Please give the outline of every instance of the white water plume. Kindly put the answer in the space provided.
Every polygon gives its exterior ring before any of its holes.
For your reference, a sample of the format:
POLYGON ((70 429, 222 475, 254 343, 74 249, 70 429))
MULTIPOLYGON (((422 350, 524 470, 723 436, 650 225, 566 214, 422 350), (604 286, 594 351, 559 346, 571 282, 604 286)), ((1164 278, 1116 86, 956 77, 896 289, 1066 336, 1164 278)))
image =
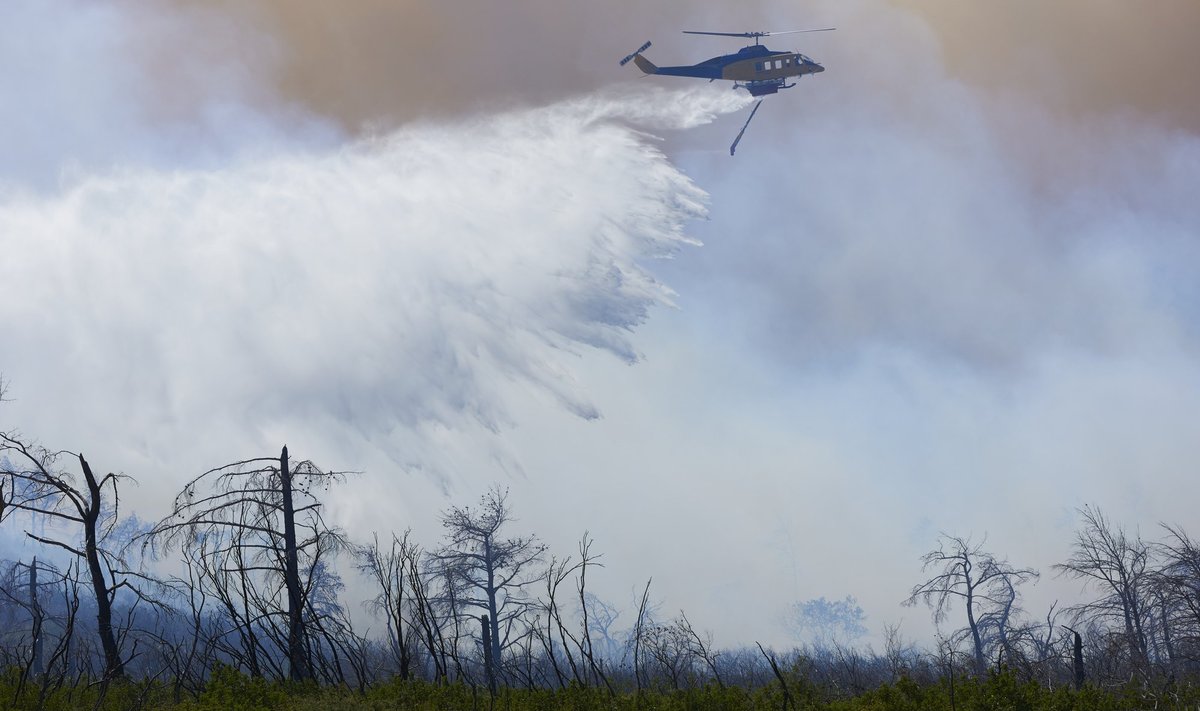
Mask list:
POLYGON ((680 89, 668 89, 657 85, 639 86, 623 84, 576 98, 563 104, 588 116, 588 122, 612 119, 623 120, 655 128, 683 130, 709 123, 718 117, 747 107, 755 101, 749 94, 736 90, 731 91, 729 86, 714 87, 692 84, 680 89))
MULTIPOLYGON (((413 432, 505 427, 507 417, 501 385, 530 382, 582 418, 599 414, 573 381, 570 360, 591 347, 635 362, 631 331, 672 295, 642 264, 646 258, 669 256, 686 241, 685 223, 705 214, 706 195, 672 165, 638 128, 690 127, 742 105, 732 92, 693 90, 620 91, 448 125, 413 125, 324 154, 290 154, 219 170, 168 173, 142 169, 86 178, 60 195, 10 197, 0 205, 0 279, 12 296, 0 302, 4 347, 3 370, 19 400, 63 403, 60 409, 43 408, 41 425, 56 433, 141 440, 153 459, 182 436, 230 436, 258 446, 258 436, 314 419, 382 439, 399 436, 413 446, 413 432)), ((408 464, 425 464, 410 448, 408 464)))

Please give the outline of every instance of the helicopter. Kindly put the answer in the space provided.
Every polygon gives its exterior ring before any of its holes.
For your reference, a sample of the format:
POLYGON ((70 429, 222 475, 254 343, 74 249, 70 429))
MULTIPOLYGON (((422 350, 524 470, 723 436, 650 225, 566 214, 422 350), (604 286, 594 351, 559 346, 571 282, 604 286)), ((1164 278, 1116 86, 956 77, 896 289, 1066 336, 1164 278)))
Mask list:
MULTIPOLYGON (((795 82, 789 80, 825 71, 824 67, 810 58, 798 52, 773 51, 761 44, 761 37, 811 32, 833 31, 836 27, 775 32, 761 31, 734 33, 727 32, 683 31, 684 34, 750 38, 755 39, 755 44, 744 47, 735 53, 714 57, 694 65, 672 66, 657 66, 644 57, 643 53, 653 45, 648 41, 632 53, 620 60, 619 65, 623 66, 632 61, 645 74, 703 78, 713 81, 720 79, 734 81, 733 89, 746 89, 752 97, 764 97, 795 86, 795 82)), ((762 102, 760 98, 731 147, 730 152, 734 156, 738 144, 762 102)))

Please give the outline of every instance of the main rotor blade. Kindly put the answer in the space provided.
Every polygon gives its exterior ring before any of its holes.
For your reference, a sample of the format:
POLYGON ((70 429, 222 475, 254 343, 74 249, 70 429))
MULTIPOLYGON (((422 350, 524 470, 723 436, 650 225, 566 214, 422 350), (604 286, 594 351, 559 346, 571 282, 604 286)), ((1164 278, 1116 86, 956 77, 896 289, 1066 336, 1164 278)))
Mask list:
POLYGON ((833 27, 828 28, 805 29, 786 31, 775 31, 764 33, 764 36, 771 36, 788 34, 812 32, 831 31, 837 30, 833 27))
POLYGON ((721 36, 740 37, 751 38, 765 36, 769 33, 761 32, 746 32, 740 33, 718 32, 696 31, 682 31, 686 34, 707 35, 721 36))
POLYGON ((785 31, 764 31, 733 33, 729 32, 691 31, 683 31, 683 33, 688 34, 722 36, 752 38, 756 38, 787 34, 828 31, 836 30, 836 28, 827 28, 805 29, 785 31))

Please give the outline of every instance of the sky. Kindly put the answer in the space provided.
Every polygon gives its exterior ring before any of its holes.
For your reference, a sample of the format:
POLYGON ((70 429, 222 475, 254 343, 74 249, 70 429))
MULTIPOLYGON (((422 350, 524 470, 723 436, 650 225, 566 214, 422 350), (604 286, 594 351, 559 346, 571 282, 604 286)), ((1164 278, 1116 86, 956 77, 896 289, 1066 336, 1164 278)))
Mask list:
POLYGON ((991 552, 1044 573, 1024 605, 1035 616, 1082 593, 1049 569, 1066 557, 1080 506, 1093 503, 1118 522, 1153 538, 1161 521, 1189 526, 1197 457, 1199 281, 1200 90, 1190 75, 1200 51, 1188 35, 1200 12, 1194 1, 966 4, 945 0, 857 0, 584 4, 265 0, 251 2, 15 0, 0 10, 0 283, 0 372, 9 386, 0 424, 139 480, 125 496, 145 518, 159 517, 187 478, 227 461, 289 449, 328 468, 358 471, 330 495, 331 516, 356 537, 410 527, 432 546, 442 509, 470 503, 494 482, 509 488, 517 532, 535 532, 563 556, 587 530, 607 567, 588 583, 627 610, 649 577, 665 616, 681 609, 724 644, 789 642, 785 612, 797 600, 857 596, 875 636, 889 623, 920 640, 931 635, 925 610, 901 607, 939 533, 986 538, 991 552), (803 51, 827 70, 766 101, 732 159, 727 150, 752 102, 726 85, 642 75, 616 60, 651 39, 650 60, 679 65, 736 50, 737 40, 686 37, 678 31, 830 27, 838 31, 771 38, 769 47, 803 51))

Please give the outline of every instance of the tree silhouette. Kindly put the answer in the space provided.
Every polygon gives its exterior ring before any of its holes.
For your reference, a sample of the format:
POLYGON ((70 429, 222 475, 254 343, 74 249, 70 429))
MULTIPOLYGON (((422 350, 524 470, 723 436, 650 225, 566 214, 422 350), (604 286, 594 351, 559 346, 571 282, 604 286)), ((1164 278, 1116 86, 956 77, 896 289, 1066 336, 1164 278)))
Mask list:
POLYGON ((923 571, 936 570, 934 577, 914 587, 903 605, 910 606, 922 600, 932 609, 935 623, 943 622, 953 601, 961 601, 968 625, 962 632, 971 639, 976 674, 981 675, 986 671, 985 647, 990 640, 985 637, 990 627, 998 640, 1004 640, 1009 620, 1016 606, 1019 585, 1039 577, 1039 573, 1032 569, 1015 567, 983 550, 983 542, 976 544, 969 539, 943 534, 939 537, 938 547, 923 556, 923 571))
POLYGON ((1153 578, 1151 547, 1138 536, 1129 536, 1120 526, 1114 526, 1096 507, 1086 506, 1079 510, 1084 524, 1077 532, 1071 555, 1064 563, 1054 566, 1060 573, 1082 580, 1096 588, 1100 595, 1096 600, 1069 608, 1078 619, 1088 617, 1102 621, 1106 625, 1114 623, 1119 627, 1124 644, 1129 651, 1136 671, 1143 676, 1149 673, 1148 637, 1151 602, 1150 595, 1153 578))
POLYGON ((117 553, 105 545, 118 521, 119 494, 118 483, 130 477, 111 472, 98 478, 83 455, 66 452, 53 452, 24 441, 16 434, 0 432, 0 520, 18 510, 45 517, 55 524, 50 534, 35 534, 26 530, 26 536, 43 544, 66 551, 84 562, 97 608, 97 631, 104 658, 104 681, 125 676, 125 668, 113 622, 113 607, 118 591, 128 589, 140 599, 145 599, 139 589, 131 583, 131 575, 117 553), (77 486, 69 473, 57 469, 58 458, 67 453, 77 459, 84 478, 83 487, 77 486), (79 531, 76 538, 70 535, 71 530, 79 531))
POLYGON ((503 538, 500 531, 512 520, 507 501, 507 492, 494 487, 481 498, 479 509, 453 507, 442 518, 447 542, 434 557, 444 569, 458 607, 477 609, 488 616, 490 655, 496 664, 502 666, 502 653, 511 644, 514 625, 532 604, 524 589, 537 579, 529 569, 541 559, 546 549, 534 536, 503 538))
POLYGON ((342 472, 324 471, 308 461, 291 464, 286 445, 278 458, 247 459, 211 469, 190 481, 176 498, 172 513, 156 525, 147 538, 150 545, 203 547, 210 561, 206 579, 225 589, 217 593, 226 595, 226 605, 245 640, 247 662, 253 674, 260 673, 258 661, 262 633, 275 640, 288 660, 288 676, 295 681, 315 678, 311 648, 305 616, 307 607, 313 626, 320 626, 320 611, 312 612, 310 604, 314 586, 329 581, 323 562, 347 547, 340 531, 326 525, 321 514, 322 503, 313 493, 345 478, 342 472), (235 590, 228 590, 227 582, 235 584, 235 590))

